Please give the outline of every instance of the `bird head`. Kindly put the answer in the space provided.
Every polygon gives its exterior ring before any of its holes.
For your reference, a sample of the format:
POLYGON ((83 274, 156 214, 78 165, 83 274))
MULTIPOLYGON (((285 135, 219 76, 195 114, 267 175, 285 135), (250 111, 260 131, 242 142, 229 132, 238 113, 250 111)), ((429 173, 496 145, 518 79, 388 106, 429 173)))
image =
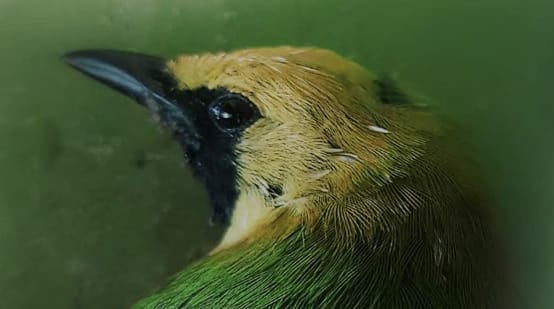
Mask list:
MULTIPOLYGON (((411 173, 414 163, 422 160, 429 140, 439 135, 443 127, 426 109, 413 103, 390 79, 374 76, 359 65, 327 50, 312 48, 277 47, 240 50, 235 52, 180 56, 168 59, 134 53, 108 50, 89 50, 70 53, 64 58, 72 67, 131 97, 150 110, 155 119, 171 131, 184 150, 185 157, 194 174, 205 186, 208 192, 216 220, 228 221, 230 225, 219 249, 228 247, 269 231, 282 235, 300 225, 311 225, 328 209, 346 204, 338 202, 355 198, 361 192, 376 192, 411 173), (283 216, 287 217, 287 228, 273 228, 271 224, 283 216)), ((351 210, 355 216, 379 222, 381 208, 377 206, 360 215, 359 209, 351 210)))

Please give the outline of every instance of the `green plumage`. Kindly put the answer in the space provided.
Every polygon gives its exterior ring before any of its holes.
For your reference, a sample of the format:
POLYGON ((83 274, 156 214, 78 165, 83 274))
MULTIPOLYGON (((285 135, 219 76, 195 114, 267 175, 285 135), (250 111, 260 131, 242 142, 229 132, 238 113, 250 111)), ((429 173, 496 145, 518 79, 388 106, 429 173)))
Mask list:
MULTIPOLYGON (((211 257, 193 266, 177 276, 172 283, 159 292, 137 304, 135 308, 333 308, 493 308, 493 302, 485 284, 464 278, 449 277, 460 267, 467 267, 467 255, 461 252, 457 261, 448 261, 449 265, 433 265, 435 258, 432 245, 418 242, 395 245, 387 233, 379 233, 371 243, 358 244, 350 250, 335 253, 318 240, 303 239, 299 230, 288 239, 274 246, 242 248, 211 257)), ((476 269, 469 268, 457 275, 475 276, 476 269)), ((454 251, 446 259, 456 259, 454 251)))
MULTIPOLYGON (((467 190, 468 183, 454 181, 449 175, 456 172, 438 164, 435 156, 449 154, 442 142, 425 153, 436 163, 429 167, 429 160, 416 161, 407 176, 375 191, 361 190, 343 200, 320 200, 328 206, 315 228, 308 230, 301 226, 283 241, 267 239, 227 250, 200 261, 175 277, 169 285, 136 305, 135 309, 191 308, 498 308, 497 286, 491 286, 494 276, 486 229, 481 220, 479 197, 467 190), (337 216, 335 205, 343 209, 356 210, 365 226, 374 219, 376 228, 369 230, 360 230, 348 237, 341 234, 346 222, 337 219, 325 220, 337 216), (382 207, 385 211, 377 218, 372 218, 367 214, 375 213, 375 207, 382 207), (411 212, 403 214, 402 205, 411 212)), ((352 213, 343 213, 345 220, 353 220, 352 213)))

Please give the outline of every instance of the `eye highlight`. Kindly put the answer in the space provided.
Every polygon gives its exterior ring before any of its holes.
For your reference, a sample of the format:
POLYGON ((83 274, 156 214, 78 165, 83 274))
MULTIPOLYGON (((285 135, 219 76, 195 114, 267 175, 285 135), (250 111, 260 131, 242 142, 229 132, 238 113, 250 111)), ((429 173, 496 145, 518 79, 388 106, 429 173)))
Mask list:
POLYGON ((240 95, 234 94, 228 94, 220 97, 213 101, 209 107, 209 115, 212 120, 220 130, 230 132, 239 131, 246 128, 260 118, 260 113, 257 107, 247 99, 240 95))

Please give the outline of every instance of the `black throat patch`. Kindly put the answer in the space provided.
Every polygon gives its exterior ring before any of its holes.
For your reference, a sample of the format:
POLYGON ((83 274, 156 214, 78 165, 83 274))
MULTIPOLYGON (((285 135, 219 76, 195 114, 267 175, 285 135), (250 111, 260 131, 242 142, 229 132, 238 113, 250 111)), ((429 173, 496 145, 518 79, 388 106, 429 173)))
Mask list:
POLYGON ((237 179, 237 159, 235 149, 242 136, 243 130, 228 132, 220 129, 214 122, 209 114, 210 105, 217 99, 230 94, 228 90, 222 88, 210 89, 204 87, 193 90, 178 90, 172 89, 169 93, 172 100, 190 116, 195 128, 199 140, 190 140, 190 135, 181 135, 178 130, 173 130, 174 136, 180 143, 185 153, 185 159, 192 170, 195 177, 205 185, 213 209, 212 222, 223 223, 228 223, 238 196, 237 179))

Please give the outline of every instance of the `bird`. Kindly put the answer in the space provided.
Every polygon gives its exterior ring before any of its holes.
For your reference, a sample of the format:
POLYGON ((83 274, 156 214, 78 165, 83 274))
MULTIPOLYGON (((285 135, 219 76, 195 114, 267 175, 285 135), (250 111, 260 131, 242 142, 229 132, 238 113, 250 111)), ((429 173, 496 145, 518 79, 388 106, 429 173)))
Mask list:
POLYGON ((221 240, 208 254, 173 276, 165 286, 137 301, 133 308, 141 309, 184 308, 503 308, 497 241, 491 224, 490 199, 478 166, 469 153, 463 130, 453 121, 402 88, 398 82, 386 75, 372 73, 361 65, 330 50, 314 47, 277 46, 179 55, 170 59, 135 52, 105 49, 77 50, 64 55, 64 60, 76 70, 133 99, 148 110, 152 117, 174 137, 183 150, 183 157, 194 176, 206 188, 213 213, 212 220, 227 226, 221 240))

